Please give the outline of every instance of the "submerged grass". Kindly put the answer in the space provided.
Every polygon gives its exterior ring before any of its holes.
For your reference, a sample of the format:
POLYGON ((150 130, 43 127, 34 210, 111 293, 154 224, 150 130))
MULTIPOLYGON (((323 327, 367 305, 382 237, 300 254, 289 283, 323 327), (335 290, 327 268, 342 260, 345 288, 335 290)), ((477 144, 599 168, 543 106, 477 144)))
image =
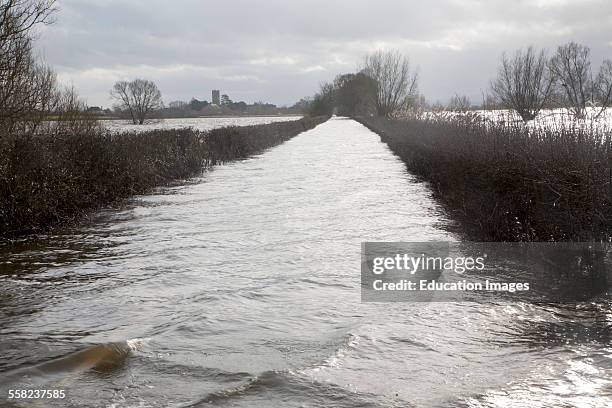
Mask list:
POLYGON ((361 122, 380 135, 383 142, 406 163, 408 170, 429 181, 436 195, 445 206, 461 223, 469 238, 480 240, 502 241, 610 241, 612 237, 612 164, 611 133, 582 126, 560 123, 551 126, 529 129, 519 124, 502 124, 464 118, 449 120, 392 120, 381 118, 361 118, 361 122))
POLYGON ((157 130, 141 133, 128 133, 114 134, 93 126, 77 130, 63 127, 47 134, 11 136, 0 134, 0 237, 8 237, 43 231, 53 226, 77 219, 90 210, 136 194, 142 194, 157 186, 196 175, 208 167, 224 162, 244 158, 281 143, 325 121, 325 116, 292 121, 251 126, 222 128, 204 132, 191 129, 157 130))

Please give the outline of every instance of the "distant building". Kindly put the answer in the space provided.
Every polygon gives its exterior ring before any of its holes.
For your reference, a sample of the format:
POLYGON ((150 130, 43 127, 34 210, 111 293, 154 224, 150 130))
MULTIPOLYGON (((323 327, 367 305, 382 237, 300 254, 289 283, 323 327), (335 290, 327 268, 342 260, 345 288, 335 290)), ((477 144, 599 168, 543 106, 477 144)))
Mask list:
POLYGON ((212 104, 219 105, 220 105, 220 91, 218 90, 212 90, 212 104))
POLYGON ((86 113, 94 115, 101 115, 105 114, 104 110, 101 107, 97 106, 91 106, 86 109, 86 113))

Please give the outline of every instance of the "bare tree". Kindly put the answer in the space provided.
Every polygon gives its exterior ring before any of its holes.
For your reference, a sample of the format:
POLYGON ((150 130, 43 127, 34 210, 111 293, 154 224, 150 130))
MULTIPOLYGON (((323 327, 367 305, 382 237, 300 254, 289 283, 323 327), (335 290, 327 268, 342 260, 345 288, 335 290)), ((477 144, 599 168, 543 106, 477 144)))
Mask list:
POLYGON ((79 96, 75 88, 71 86, 57 92, 57 101, 54 113, 58 119, 53 124, 53 131, 65 134, 80 135, 92 134, 93 131, 101 129, 100 123, 94 116, 87 112, 87 105, 79 96))
POLYGON ((518 50, 511 59, 504 52, 497 77, 491 84, 491 89, 493 93, 502 104, 515 111, 526 122, 534 119, 547 102, 553 86, 553 79, 548 69, 548 61, 545 51, 536 52, 532 46, 524 50, 518 50))
POLYGON ((563 98, 563 104, 575 118, 580 119, 585 118, 587 105, 594 103, 594 84, 592 76, 591 65, 589 58, 590 54, 590 49, 586 46, 571 42, 558 48, 550 63, 550 68, 554 75, 560 88, 560 93, 563 98))
POLYGON ((599 105, 600 109, 596 116, 597 119, 612 103, 612 61, 609 60, 605 60, 600 68, 595 84, 595 95, 598 106, 599 105))
POLYGON ((459 112, 461 113, 469 111, 472 105, 471 100, 468 96, 464 95, 459 95, 457 94, 451 98, 447 107, 448 110, 454 112, 459 112))
POLYGON ((52 22, 52 14, 56 11, 55 4, 55 0, 0 0, 0 43, 4 43, 8 41, 12 38, 23 36, 30 36, 32 28, 37 25, 42 23, 47 24, 52 22))
POLYGON ((409 59, 398 51, 378 51, 365 57, 363 72, 377 82, 377 89, 376 106, 378 115, 389 117, 412 102, 418 93, 418 74, 415 72, 411 72, 409 59))
POLYGON ((497 108, 499 104, 498 98, 495 94, 487 92, 488 91, 481 91, 482 99, 481 108, 486 111, 487 110, 492 110, 497 108))
POLYGON ((32 50, 32 44, 35 26, 42 24, 49 24, 53 22, 52 15, 55 10, 55 0, 0 0, 0 127, 13 131, 18 125, 22 128, 30 128, 38 122, 46 111, 51 110, 53 101, 56 97, 56 86, 55 75, 52 70, 39 62, 34 56, 32 50))
POLYGON ((154 110, 159 109, 163 106, 161 93, 154 82, 142 79, 136 79, 132 81, 120 81, 116 82, 113 88, 110 92, 111 96, 119 103, 118 107, 128 111, 134 124, 143 124, 148 115, 154 110))

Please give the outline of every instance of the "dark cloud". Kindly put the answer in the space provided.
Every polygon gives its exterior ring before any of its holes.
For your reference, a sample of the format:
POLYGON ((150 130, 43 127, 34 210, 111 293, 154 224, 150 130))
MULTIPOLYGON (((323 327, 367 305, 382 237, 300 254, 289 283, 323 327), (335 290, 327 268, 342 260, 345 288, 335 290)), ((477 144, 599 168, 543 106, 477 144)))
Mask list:
POLYGON ((321 81, 332 79, 336 74, 355 70, 364 55, 378 48, 398 48, 407 53, 419 68, 422 92, 431 100, 444 100, 456 93, 467 94, 476 100, 494 74, 500 53, 529 45, 550 48, 573 39, 592 46, 595 65, 606 56, 612 58, 612 3, 608 0, 434 0, 425 2, 384 0, 351 0, 339 1, 235 0, 228 2, 193 0, 168 1, 86 0, 62 0, 56 24, 42 30, 39 49, 47 61, 57 68, 63 81, 73 83, 92 104, 109 105, 108 92, 114 81, 122 78, 145 77, 157 81, 167 101, 194 97, 209 98, 210 88, 220 88, 234 98, 248 101, 265 100, 281 104, 289 104, 306 95, 312 94, 321 81))

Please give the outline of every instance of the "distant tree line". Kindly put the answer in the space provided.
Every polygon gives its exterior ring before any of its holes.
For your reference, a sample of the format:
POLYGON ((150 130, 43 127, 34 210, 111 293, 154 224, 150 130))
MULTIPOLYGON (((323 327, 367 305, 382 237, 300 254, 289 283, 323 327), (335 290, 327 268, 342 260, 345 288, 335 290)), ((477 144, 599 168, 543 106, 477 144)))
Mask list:
POLYGON ((211 116, 274 115, 285 114, 298 115, 306 113, 307 106, 303 102, 299 102, 290 107, 278 107, 273 104, 259 101, 251 104, 241 101, 234 102, 226 93, 220 96, 220 105, 213 104, 206 100, 200 100, 193 98, 189 101, 174 100, 164 105, 160 92, 155 83, 142 79, 137 79, 130 81, 117 81, 109 93, 115 101, 114 110, 115 115, 128 118, 135 124, 143 124, 147 118, 165 118, 211 116))
POLYGON ((200 100, 193 98, 189 101, 172 101, 165 107, 156 113, 161 117, 186 117, 203 116, 226 115, 230 116, 235 115, 268 115, 291 114, 299 115, 305 113, 305 107, 298 102, 290 107, 279 107, 274 104, 259 101, 250 104, 243 101, 233 101, 227 94, 221 95, 220 105, 215 105, 206 100, 200 100))

